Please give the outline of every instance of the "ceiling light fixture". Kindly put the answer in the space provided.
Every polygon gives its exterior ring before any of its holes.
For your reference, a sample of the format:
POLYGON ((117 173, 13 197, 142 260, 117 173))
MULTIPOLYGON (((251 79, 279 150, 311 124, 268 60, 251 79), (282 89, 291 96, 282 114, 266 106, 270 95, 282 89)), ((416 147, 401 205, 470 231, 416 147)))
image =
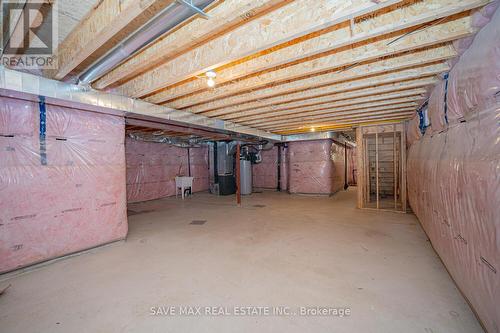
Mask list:
POLYGON ((313 127, 311 127, 310 131, 313 132, 315 132, 317 130, 313 127))
POLYGON ((210 87, 214 87, 215 85, 215 79, 217 75, 214 71, 209 71, 205 73, 208 78, 207 81, 207 85, 210 87))

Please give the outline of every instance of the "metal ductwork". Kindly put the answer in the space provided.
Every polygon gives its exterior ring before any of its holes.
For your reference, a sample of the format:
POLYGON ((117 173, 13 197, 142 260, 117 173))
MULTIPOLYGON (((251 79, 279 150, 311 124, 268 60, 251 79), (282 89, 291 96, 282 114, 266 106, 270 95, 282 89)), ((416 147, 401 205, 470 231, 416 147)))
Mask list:
POLYGON ((192 138, 186 139, 182 138, 170 137, 166 135, 160 135, 153 133, 146 133, 136 132, 134 133, 129 133, 128 137, 138 141, 150 142, 170 144, 171 145, 182 148, 200 148, 203 144, 207 144, 208 141, 197 138, 192 138))
POLYGON ((216 0, 177 0, 171 4, 159 13, 152 19, 115 47, 105 55, 93 64, 84 72, 78 78, 80 84, 90 84, 136 53, 144 47, 188 19, 199 14, 208 19, 208 15, 203 10, 216 0))

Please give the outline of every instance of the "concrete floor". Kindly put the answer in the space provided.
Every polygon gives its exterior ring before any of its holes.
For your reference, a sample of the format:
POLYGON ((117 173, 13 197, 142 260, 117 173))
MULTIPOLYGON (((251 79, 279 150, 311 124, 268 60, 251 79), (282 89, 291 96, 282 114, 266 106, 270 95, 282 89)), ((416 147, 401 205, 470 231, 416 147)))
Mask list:
POLYGON ((11 283, 11 287, 0 299, 0 332, 268 332, 272 331, 291 332, 483 332, 479 324, 435 253, 414 216, 394 213, 355 210, 355 191, 351 190, 331 197, 292 196, 284 193, 264 192, 244 197, 242 208, 234 207, 234 197, 216 197, 204 193, 185 200, 171 198, 130 205, 129 209, 138 213, 129 217, 130 229, 127 240, 14 276, 0 282, 0 286, 11 283), (199 306, 227 307, 230 316, 207 316, 151 315, 151 307, 162 307, 199 306), (235 316, 237 306, 289 306, 290 316, 235 316), (350 308, 351 316, 303 316, 292 314, 307 306, 350 308), (191 220, 207 220, 204 225, 190 225, 191 220))

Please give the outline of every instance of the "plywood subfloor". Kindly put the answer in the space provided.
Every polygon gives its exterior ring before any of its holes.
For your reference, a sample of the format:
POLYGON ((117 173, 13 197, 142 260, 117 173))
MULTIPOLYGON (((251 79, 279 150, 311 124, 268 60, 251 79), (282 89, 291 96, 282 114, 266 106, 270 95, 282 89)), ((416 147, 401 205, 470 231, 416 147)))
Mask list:
POLYGON ((449 276, 413 215, 359 210, 355 208, 355 192, 351 190, 329 197, 292 196, 284 193, 264 192, 243 198, 243 208, 235 207, 233 197, 217 197, 202 193, 185 200, 172 198, 130 205, 129 210, 135 212, 129 218, 130 228, 128 240, 14 276, 0 283, 13 285, 0 299, 0 325, 2 332, 266 332, 274 331, 291 332, 482 332, 476 319, 449 276), (351 317, 278 316, 270 317, 228 317, 150 316, 151 306, 287 306, 293 309, 304 306, 350 307, 351 317), (207 221, 202 224, 192 224, 192 221, 207 221))

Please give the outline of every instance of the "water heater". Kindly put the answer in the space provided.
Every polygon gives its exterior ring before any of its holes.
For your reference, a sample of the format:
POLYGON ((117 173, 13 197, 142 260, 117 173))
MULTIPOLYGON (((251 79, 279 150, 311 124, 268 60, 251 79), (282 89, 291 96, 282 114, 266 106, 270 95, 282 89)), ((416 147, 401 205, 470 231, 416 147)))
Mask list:
POLYGON ((252 193, 252 164, 250 160, 248 160, 242 159, 244 160, 240 160, 240 193, 243 195, 248 195, 252 193))

